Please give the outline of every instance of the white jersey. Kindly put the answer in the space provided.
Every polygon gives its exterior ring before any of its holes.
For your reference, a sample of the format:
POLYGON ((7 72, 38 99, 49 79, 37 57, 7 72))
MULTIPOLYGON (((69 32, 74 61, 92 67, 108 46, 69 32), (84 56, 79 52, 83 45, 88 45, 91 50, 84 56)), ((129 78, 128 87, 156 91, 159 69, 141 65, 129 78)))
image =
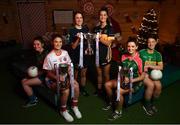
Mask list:
POLYGON ((46 57, 44 61, 43 68, 43 69, 48 70, 54 70, 54 65, 57 64, 57 65, 62 64, 66 64, 70 65, 71 64, 71 60, 67 51, 65 50, 63 50, 61 49, 62 52, 61 55, 57 56, 55 52, 54 51, 53 49, 46 57))

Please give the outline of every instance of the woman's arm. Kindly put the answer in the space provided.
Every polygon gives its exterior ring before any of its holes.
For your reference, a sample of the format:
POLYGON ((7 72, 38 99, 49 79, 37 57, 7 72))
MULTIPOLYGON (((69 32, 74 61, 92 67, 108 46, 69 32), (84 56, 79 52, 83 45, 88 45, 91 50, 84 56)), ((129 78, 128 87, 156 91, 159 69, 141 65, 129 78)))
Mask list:
POLYGON ((138 82, 144 80, 145 75, 144 71, 140 76, 137 77, 132 79, 132 83, 138 82))
POLYGON ((80 37, 76 37, 78 38, 73 42, 72 43, 71 45, 73 49, 77 49, 75 48, 79 45, 80 37))
POLYGON ((115 40, 115 38, 113 37, 108 37, 108 35, 106 34, 101 34, 100 37, 100 42, 107 46, 110 46, 113 40, 115 40))
POLYGON ((47 77, 51 79, 52 81, 56 81, 57 79, 56 75, 55 75, 54 71, 49 70, 45 71, 47 72, 47 77))
POLYGON ((158 65, 152 66, 154 65, 148 65, 144 67, 146 68, 149 69, 147 68, 159 70, 163 70, 163 62, 158 62, 158 65))

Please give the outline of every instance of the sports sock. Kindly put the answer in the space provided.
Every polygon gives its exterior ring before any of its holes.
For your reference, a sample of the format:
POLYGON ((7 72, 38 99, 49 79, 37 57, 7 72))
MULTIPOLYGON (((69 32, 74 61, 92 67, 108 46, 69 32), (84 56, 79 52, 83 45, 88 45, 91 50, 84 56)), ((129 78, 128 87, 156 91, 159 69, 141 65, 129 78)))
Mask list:
POLYGON ((78 106, 78 100, 76 99, 72 99, 71 106, 72 108, 76 106, 78 106))

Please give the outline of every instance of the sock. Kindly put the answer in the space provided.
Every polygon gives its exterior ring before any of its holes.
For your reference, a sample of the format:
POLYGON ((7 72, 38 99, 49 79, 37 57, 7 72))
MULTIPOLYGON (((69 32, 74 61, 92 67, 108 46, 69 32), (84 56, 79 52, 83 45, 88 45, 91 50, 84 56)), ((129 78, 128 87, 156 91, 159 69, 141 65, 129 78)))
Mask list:
POLYGON ((160 97, 153 97, 152 102, 154 105, 156 103, 159 98, 160 97))
POLYGON ((106 99, 106 103, 109 105, 112 105, 112 97, 110 97, 107 95, 105 99, 106 99))
POLYGON ((115 112, 119 114, 122 114, 122 106, 120 105, 119 104, 116 108, 115 112))
POLYGON ((146 106, 150 106, 151 104, 151 100, 149 100, 145 99, 144 102, 145 107, 146 106))
POLYGON ((72 99, 71 106, 72 108, 76 106, 78 106, 78 100, 76 99, 72 99))
POLYGON ((60 110, 62 112, 66 111, 67 109, 66 105, 61 105, 60 110))
POLYGON ((31 94, 33 95, 29 96, 29 100, 32 102, 35 101, 36 97, 35 94, 31 94))
POLYGON ((85 90, 85 86, 81 86, 80 90, 81 88, 81 91, 83 91, 85 90))

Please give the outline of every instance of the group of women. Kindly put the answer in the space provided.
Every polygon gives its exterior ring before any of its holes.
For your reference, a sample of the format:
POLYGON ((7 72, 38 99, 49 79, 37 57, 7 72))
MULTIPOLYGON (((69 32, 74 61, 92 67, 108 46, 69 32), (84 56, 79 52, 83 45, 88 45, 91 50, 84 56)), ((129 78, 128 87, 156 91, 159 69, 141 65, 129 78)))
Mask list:
MULTIPOLYGON (((122 67, 126 67, 128 69, 133 68, 133 76, 134 77, 130 78, 129 73, 123 77, 123 86, 121 86, 120 91, 115 91, 115 93, 119 92, 120 95, 118 100, 120 101, 113 100, 113 92, 117 87, 117 80, 110 80, 111 56, 111 45, 114 39, 110 38, 109 36, 114 33, 111 23, 108 18, 108 12, 106 8, 102 8, 99 12, 99 23, 94 28, 92 32, 95 34, 99 34, 97 38, 98 38, 98 49, 99 53, 98 58, 98 65, 96 65, 97 81, 97 89, 95 93, 96 95, 100 96, 104 93, 106 93, 108 100, 108 106, 103 109, 107 110, 112 108, 109 107, 115 106, 115 110, 110 117, 109 120, 113 120, 121 117, 122 113, 122 108, 124 101, 124 94, 131 92, 136 93, 142 85, 141 80, 146 87, 143 106, 147 114, 152 115, 157 112, 157 108, 153 105, 152 101, 157 100, 161 92, 161 84, 159 80, 154 81, 150 78, 149 74, 150 70, 155 69, 163 70, 163 66, 161 54, 154 49, 157 43, 156 39, 150 36, 147 42, 148 48, 137 52, 138 44, 136 38, 130 36, 126 44, 127 46, 127 53, 123 54, 120 61, 122 67), (129 89, 128 84, 133 83, 133 89, 129 89), (112 105, 114 101, 117 105, 112 105)), ((37 37, 34 39, 33 46, 36 52, 37 61, 37 65, 39 70, 38 76, 34 78, 29 78, 28 76, 22 80, 22 85, 25 91, 29 98, 28 102, 23 107, 28 107, 36 105, 38 101, 37 97, 33 91, 32 86, 47 83, 46 86, 55 91, 56 91, 57 84, 56 84, 59 79, 63 81, 63 77, 57 78, 56 71, 54 65, 64 64, 68 64, 68 69, 67 73, 70 76, 67 81, 67 85, 60 89, 60 113, 68 123, 74 121, 74 119, 67 109, 67 104, 69 95, 72 87, 72 82, 71 80, 73 68, 71 67, 73 63, 74 69, 74 79, 73 84, 74 94, 72 98, 71 108, 75 115, 79 119, 83 117, 78 107, 78 99, 80 93, 85 96, 90 96, 86 89, 86 78, 88 67, 88 61, 91 55, 89 55, 84 51, 87 49, 88 45, 85 38, 83 44, 83 50, 80 45, 82 41, 82 33, 85 34, 90 32, 87 26, 83 25, 84 18, 81 12, 76 12, 74 15, 74 26, 69 30, 70 40, 69 42, 72 49, 71 54, 61 48, 62 46, 63 40, 61 36, 57 34, 53 36, 52 41, 52 50, 48 53, 44 47, 44 43, 41 37, 37 37), (83 61, 83 66, 79 66, 81 61, 83 61), (47 78, 51 82, 46 82, 47 78), (80 81, 78 78, 80 75, 80 81)), ((92 46, 95 52, 97 48, 92 46)))

